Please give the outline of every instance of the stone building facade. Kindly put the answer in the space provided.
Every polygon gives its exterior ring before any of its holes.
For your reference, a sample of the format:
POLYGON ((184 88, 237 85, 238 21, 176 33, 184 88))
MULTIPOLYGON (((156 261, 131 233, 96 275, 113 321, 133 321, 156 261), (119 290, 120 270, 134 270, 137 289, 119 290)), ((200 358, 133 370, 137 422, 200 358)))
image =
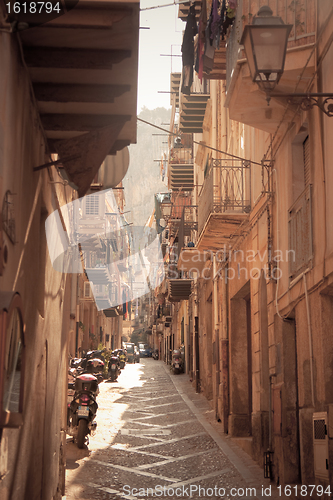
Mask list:
MULTIPOLYGON (((101 340, 111 347, 111 319, 105 318, 91 306, 91 317, 85 331, 77 327, 80 321, 84 324, 85 307, 79 297, 85 276, 60 270, 51 258, 52 248, 48 245, 45 223, 49 216, 57 212, 64 241, 69 241, 73 230, 61 209, 86 194, 100 166, 107 155, 115 153, 136 140, 136 99, 138 50, 139 4, 126 2, 116 6, 114 2, 104 2, 102 10, 95 9, 92 2, 85 2, 61 16, 43 24, 33 17, 10 14, 5 2, 0 1, 0 189, 1 209, 0 244, 0 316, 0 496, 2 500, 59 499, 64 495, 68 356, 78 355, 78 349, 94 347, 85 336, 93 324, 101 340), (118 32, 122 33, 122 48, 118 46, 118 32)), ((58 235, 50 234, 50 241, 55 241, 58 235)), ((121 338, 121 327, 116 335, 121 338)))
MULTIPOLYGON (((274 14, 293 25, 289 39, 284 72, 276 89, 281 94, 271 98, 268 107, 265 95, 252 80, 244 52, 239 44, 243 28, 259 10, 259 2, 238 1, 234 24, 227 34, 226 47, 222 46, 216 53, 212 75, 205 75, 202 83, 195 79, 190 97, 179 95, 179 132, 193 133, 193 184, 191 188, 191 203, 197 220, 185 237, 181 237, 182 219, 169 218, 169 235, 173 232, 172 225, 178 225, 177 237, 168 244, 178 251, 179 286, 189 279, 192 285, 188 296, 176 296, 170 287, 168 299, 173 305, 171 336, 176 349, 185 339, 186 369, 197 388, 205 394, 224 430, 263 466, 265 459, 272 478, 281 484, 332 484, 333 465, 332 405, 332 343, 330 327, 333 310, 332 295, 332 230, 329 217, 333 189, 330 165, 333 119, 316 104, 305 109, 297 99, 292 103, 286 94, 331 92, 333 12, 331 2, 296 2, 288 9, 289 2, 279 2, 279 12, 274 1, 268 2, 274 14), (202 123, 192 123, 191 131, 186 115, 190 98, 197 101, 200 94, 207 97, 202 123), (189 328, 182 338, 182 320, 189 328), (221 75, 221 58, 225 63, 225 72, 221 75)), ((319 97, 320 105, 326 97, 319 97)))

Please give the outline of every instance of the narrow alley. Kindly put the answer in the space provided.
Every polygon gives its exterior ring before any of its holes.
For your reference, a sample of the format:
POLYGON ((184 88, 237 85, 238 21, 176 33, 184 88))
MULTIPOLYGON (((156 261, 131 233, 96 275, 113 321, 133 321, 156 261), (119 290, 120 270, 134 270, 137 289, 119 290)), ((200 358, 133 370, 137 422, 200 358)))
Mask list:
POLYGON ((97 429, 95 436, 91 437, 88 446, 80 450, 67 438, 66 500, 82 499, 139 498, 161 497, 168 498, 223 498, 228 499, 263 498, 262 486, 270 498, 278 498, 277 490, 263 476, 263 471, 236 445, 218 432, 218 424, 214 422, 213 412, 204 396, 195 393, 186 375, 173 375, 164 363, 147 358, 138 364, 127 364, 117 382, 111 383, 106 381, 101 384, 98 398, 97 429))
POLYGON ((153 0, 0 0, 0 500, 221 499, 286 499, 333 500, 333 119, 333 0, 199 0, 164 2, 153 0))

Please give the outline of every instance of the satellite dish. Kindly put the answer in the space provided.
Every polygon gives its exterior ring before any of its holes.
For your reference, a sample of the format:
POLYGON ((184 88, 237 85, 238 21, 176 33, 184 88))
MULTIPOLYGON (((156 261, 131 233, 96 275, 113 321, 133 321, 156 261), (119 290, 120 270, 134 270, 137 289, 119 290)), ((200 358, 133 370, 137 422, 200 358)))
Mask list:
POLYGON ((118 151, 116 155, 107 155, 103 163, 98 172, 98 182, 102 184, 103 189, 108 189, 116 187, 122 180, 126 174, 129 166, 129 151, 128 147, 126 147, 119 151, 118 151))

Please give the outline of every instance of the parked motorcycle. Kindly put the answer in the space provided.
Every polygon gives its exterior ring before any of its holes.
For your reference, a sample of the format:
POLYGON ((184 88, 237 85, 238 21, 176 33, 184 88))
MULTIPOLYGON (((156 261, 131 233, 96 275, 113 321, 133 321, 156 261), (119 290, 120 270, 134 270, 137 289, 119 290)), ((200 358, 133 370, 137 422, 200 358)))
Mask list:
POLYGON ((119 356, 112 355, 109 361, 108 370, 108 375, 109 379, 113 382, 116 381, 120 373, 120 361, 118 357, 119 356))
POLYGON ((158 360, 159 358, 159 353, 158 349, 155 349, 152 354, 152 356, 154 360, 158 360))
POLYGON ((103 375, 104 367, 104 363, 101 359, 97 358, 91 358, 93 359, 88 359, 86 364, 86 368, 85 372, 88 373, 92 374, 97 378, 98 382, 99 383, 103 381, 104 379, 103 375))
POLYGON ((75 383, 69 383, 72 391, 74 386, 74 395, 72 400, 68 405, 67 423, 68 425, 67 433, 72 436, 77 444, 78 448, 83 448, 88 435, 95 431, 97 426, 95 419, 98 407, 96 400, 97 395, 99 391, 97 378, 94 375, 87 373, 76 376, 75 383))
POLYGON ((183 372, 183 361, 180 350, 174 350, 172 354, 172 369, 174 374, 178 374, 183 372))
POLYGON ((119 349, 118 351, 118 355, 119 359, 120 369, 123 369, 125 366, 126 359, 126 355, 122 349, 119 349))

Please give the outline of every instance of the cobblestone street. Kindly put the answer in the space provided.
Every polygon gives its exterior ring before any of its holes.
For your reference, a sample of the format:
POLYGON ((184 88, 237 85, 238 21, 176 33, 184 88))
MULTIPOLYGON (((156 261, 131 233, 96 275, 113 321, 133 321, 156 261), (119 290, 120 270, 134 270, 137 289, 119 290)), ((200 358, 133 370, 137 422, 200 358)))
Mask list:
POLYGON ((229 439, 222 436, 208 403, 203 396, 195 393, 186 375, 172 375, 168 367, 161 361, 146 359, 137 364, 127 364, 116 383, 101 383, 98 399, 97 431, 86 448, 80 451, 69 439, 67 445, 66 500, 82 499, 139 498, 189 498, 223 498, 227 499, 260 498, 278 498, 276 490, 263 476, 263 471, 236 445, 229 439), (262 491, 262 486, 266 492, 265 496, 262 491))

